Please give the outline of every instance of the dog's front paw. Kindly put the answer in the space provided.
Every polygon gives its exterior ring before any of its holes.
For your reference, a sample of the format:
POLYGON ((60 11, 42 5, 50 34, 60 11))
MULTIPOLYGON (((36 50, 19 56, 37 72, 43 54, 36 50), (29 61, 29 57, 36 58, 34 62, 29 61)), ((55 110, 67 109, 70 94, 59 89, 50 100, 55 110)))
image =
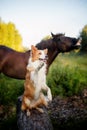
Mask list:
POLYGON ((52 101, 52 95, 49 95, 48 98, 49 101, 52 101))
POLYGON ((45 96, 47 102, 48 102, 52 101, 52 97, 45 96))

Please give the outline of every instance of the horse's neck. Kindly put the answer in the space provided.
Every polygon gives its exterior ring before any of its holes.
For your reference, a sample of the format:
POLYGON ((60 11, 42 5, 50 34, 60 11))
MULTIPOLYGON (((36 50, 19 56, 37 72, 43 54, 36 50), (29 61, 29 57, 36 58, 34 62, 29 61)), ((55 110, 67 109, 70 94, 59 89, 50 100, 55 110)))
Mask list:
POLYGON ((39 49, 46 49, 47 47, 48 51, 48 57, 47 68, 49 68, 49 67, 55 59, 57 56, 59 52, 58 51, 55 45, 55 43, 53 43, 52 39, 48 39, 50 40, 40 42, 40 43, 35 46, 39 49))
POLYGON ((48 68, 50 66, 57 56, 59 52, 57 50, 51 51, 53 50, 48 50, 48 68))

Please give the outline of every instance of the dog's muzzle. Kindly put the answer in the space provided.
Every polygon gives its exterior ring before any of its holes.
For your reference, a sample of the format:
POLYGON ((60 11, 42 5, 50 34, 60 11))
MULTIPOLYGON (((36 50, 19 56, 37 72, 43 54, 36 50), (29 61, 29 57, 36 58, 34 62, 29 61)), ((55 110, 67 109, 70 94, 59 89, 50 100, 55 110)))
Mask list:
POLYGON ((43 60, 43 58, 39 58, 40 61, 47 62, 48 58, 47 54, 43 60))

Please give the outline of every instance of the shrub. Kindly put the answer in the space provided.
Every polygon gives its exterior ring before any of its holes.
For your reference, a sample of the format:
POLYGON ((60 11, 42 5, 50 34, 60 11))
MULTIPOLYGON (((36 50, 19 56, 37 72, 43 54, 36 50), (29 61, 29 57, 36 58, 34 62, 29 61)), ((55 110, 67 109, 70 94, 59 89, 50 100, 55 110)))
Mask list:
POLYGON ((24 90, 23 83, 25 81, 20 80, 16 80, 16 79, 9 78, 3 75, 0 75, 0 104, 3 105, 10 105, 16 103, 16 101, 19 95, 20 96, 23 92, 23 88, 24 90))
POLYGON ((49 73, 47 77, 47 83, 50 88, 51 88, 52 92, 52 93, 55 97, 56 95, 67 96, 71 96, 75 94, 80 94, 82 90, 86 87, 87 87, 87 81, 86 83, 87 75, 87 71, 85 71, 86 69, 85 63, 84 62, 84 66, 83 68, 83 63, 79 65, 79 60, 76 60, 75 62, 75 58, 79 59, 80 58, 75 56, 74 58, 68 57, 70 56, 66 57, 61 56, 59 57, 58 57, 50 68, 49 73))

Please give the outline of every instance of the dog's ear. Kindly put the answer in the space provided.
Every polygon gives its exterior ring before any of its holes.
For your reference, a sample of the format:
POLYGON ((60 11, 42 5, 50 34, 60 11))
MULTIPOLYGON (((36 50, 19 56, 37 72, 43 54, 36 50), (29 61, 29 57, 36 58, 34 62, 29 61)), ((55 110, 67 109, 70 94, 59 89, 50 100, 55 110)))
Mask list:
POLYGON ((38 49, 33 45, 31 45, 31 48, 32 52, 36 51, 38 49))
POLYGON ((44 49, 44 53, 47 54, 48 53, 48 49, 44 49))

